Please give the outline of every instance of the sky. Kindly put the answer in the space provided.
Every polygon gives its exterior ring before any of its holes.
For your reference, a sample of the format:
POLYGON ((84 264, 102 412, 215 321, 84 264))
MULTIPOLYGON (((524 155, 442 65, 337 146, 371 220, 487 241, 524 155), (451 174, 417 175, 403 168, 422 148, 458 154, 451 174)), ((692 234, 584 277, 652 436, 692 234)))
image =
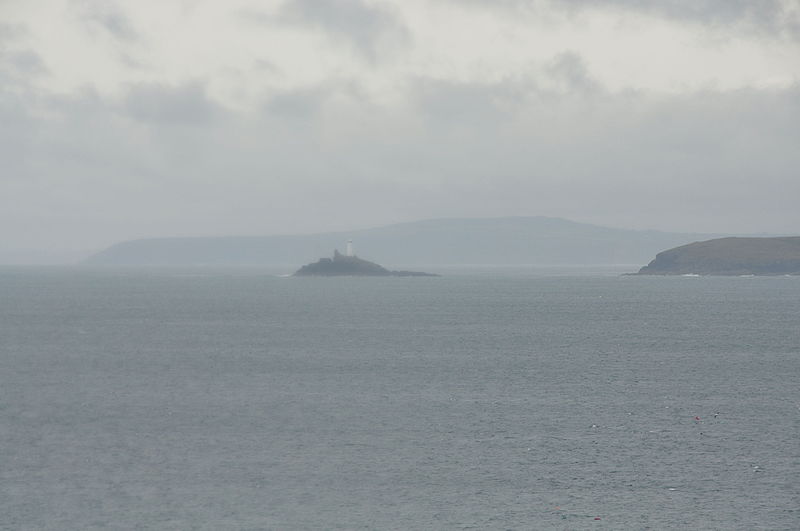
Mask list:
POLYGON ((800 223, 800 0, 225 0, 0 0, 0 263, 45 263, 74 261, 121 240, 152 237, 293 234, 355 229, 430 218, 456 217, 551 216, 613 227, 689 232, 798 234, 800 223))

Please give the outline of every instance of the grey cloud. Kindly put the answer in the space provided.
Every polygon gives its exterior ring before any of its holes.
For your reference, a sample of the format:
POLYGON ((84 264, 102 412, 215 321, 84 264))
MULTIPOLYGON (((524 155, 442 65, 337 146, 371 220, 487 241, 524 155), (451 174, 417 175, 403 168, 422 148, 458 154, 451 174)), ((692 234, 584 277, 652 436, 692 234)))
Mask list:
POLYGON ((671 19, 711 26, 723 27, 734 25, 742 25, 763 35, 800 39, 800 8, 794 0, 652 0, 444 0, 459 5, 495 9, 499 8, 536 12, 543 9, 567 12, 573 12, 591 9, 615 9, 626 11, 651 14, 671 19))
POLYGON ((85 22, 102 28, 111 35, 117 39, 123 41, 134 41, 138 39, 138 34, 129 19, 119 5, 110 0, 99 1, 95 0, 79 0, 74 3, 79 15, 85 22))
POLYGON ((555 57, 551 62, 546 69, 553 79, 561 83, 564 88, 568 91, 585 92, 594 92, 600 90, 601 86, 590 74, 583 59, 579 54, 572 52, 563 52, 555 57))
POLYGON ((22 37, 26 36, 28 32, 27 28, 23 25, 15 24, 9 24, 0 22, 0 45, 9 42, 17 40, 22 37))
POLYGON ((797 38, 800 37, 800 11, 795 3, 791 10, 792 1, 783 0, 664 0, 653 2, 642 0, 602 0, 598 1, 576 0, 574 4, 590 7, 601 5, 652 13, 679 20, 692 21, 708 25, 726 25, 743 23, 760 32, 772 34, 782 34, 797 38))
POLYGON ((9 74, 9 70, 14 70, 14 74, 29 75, 41 74, 48 71, 40 55, 33 50, 23 46, 29 33, 25 25, 0 23, 0 72, 4 70, 9 74))
POLYGON ((208 123, 221 116, 224 112, 222 108, 207 96, 204 85, 198 82, 192 82, 177 86, 172 86, 156 84, 143 84, 131 86, 127 93, 124 103, 125 110, 133 117, 141 121, 166 124, 193 125, 208 123))
POLYGON ((9 52, 0 56, 11 64, 21 73, 29 75, 34 75, 46 73, 48 71, 41 57, 35 52, 31 50, 20 50, 9 52))
POLYGON ((521 109, 531 105, 545 105, 548 101, 560 99, 567 95, 589 97, 605 91, 604 87, 592 77, 582 57, 576 53, 568 51, 558 54, 540 67, 533 67, 518 78, 482 83, 477 82, 467 83, 421 78, 411 84, 411 96, 424 113, 455 125, 463 123, 483 123, 513 119, 521 109))
MULTIPOLYGON (((552 215, 633 228, 744 232, 792 232, 800 225, 796 199, 800 194, 800 84, 787 89, 694 92, 689 94, 615 93, 598 84, 579 55, 566 51, 509 78, 472 83, 422 77, 393 88, 391 105, 369 100, 354 81, 334 80, 296 90, 269 93, 256 113, 235 112, 216 103, 202 83, 129 85, 119 99, 88 89, 67 96, 48 94, 49 84, 30 75, 43 68, 41 57, 25 50, 24 29, 0 25, 4 57, 0 65, 0 237, 1 245, 45 249, 71 256, 126 238, 177 235, 261 234, 340 229, 432 217, 523 215, 552 215)), ((364 57, 375 58, 401 26, 391 13, 365 1, 319 2, 300 0, 282 4, 278 18, 322 31, 355 47, 364 57)), ((650 12, 709 25, 747 23, 787 27, 779 9, 756 14, 736 0, 723 12, 713 11, 711 2, 700 2, 694 9, 670 0, 660 7, 628 0, 577 1, 580 10, 593 6, 650 12)), ((92 25, 126 40, 125 23, 104 23, 87 17, 92 25)), ((280 77, 269 63, 255 64, 280 77)), ((520 8, 524 2, 504 2, 520 8)))
POLYGON ((311 88, 282 92, 272 95, 266 103, 265 110, 271 114, 283 117, 308 119, 313 117, 321 111, 329 96, 328 91, 321 87, 311 87, 311 88))
POLYGON ((107 13, 97 20, 109 31, 109 32, 118 38, 124 40, 136 40, 137 34, 133 29, 128 20, 120 12, 113 12, 111 13, 107 13))
POLYGON ((431 217, 522 215, 553 215, 634 228, 744 232, 790 232, 800 225, 800 214, 795 205, 800 189, 796 168, 800 166, 800 85, 790 90, 715 92, 670 96, 592 92, 548 92, 539 86, 545 82, 532 76, 497 83, 458 84, 422 79, 409 86, 405 106, 387 107, 360 101, 357 88, 339 81, 310 88, 293 103, 312 112, 291 115, 286 94, 275 96, 267 112, 246 115, 227 112, 221 120, 196 117, 222 114, 199 83, 177 86, 143 85, 132 87, 123 107, 89 90, 78 97, 21 102, 15 94, 0 92, 0 156, 19 178, 0 180, 0 240, 55 249, 68 244, 87 251, 126 238, 174 235, 260 234, 339 229, 431 217), (193 124, 185 128, 161 127, 166 123, 193 124), (282 112, 300 119, 275 119, 282 112), (180 100, 194 101, 185 108, 176 103, 180 100))
POLYGON ((404 44, 409 38, 409 33, 396 14, 387 7, 370 5, 361 0, 332 0, 321 2, 314 0, 287 0, 281 7, 278 13, 278 21, 320 29, 335 38, 349 43, 363 56, 371 61, 376 61, 381 53, 395 46, 404 44))
MULTIPOLYGON (((528 97, 507 99, 508 111, 472 114, 472 122, 458 122, 447 115, 427 121, 424 133, 413 145, 399 148, 401 155, 384 166, 404 168, 403 159, 424 167, 433 175, 446 176, 448 192, 460 198, 486 196, 486 205, 494 203, 517 213, 544 212, 585 219, 588 212, 606 211, 597 221, 631 227, 670 227, 695 231, 700 225, 726 231, 725 225, 747 219, 754 229, 769 218, 774 230, 788 231, 800 218, 792 214, 791 200, 800 190, 795 169, 800 163, 800 153, 791 147, 800 141, 800 86, 786 91, 763 92, 754 90, 697 93, 681 97, 650 97, 634 94, 610 94, 601 91, 587 95, 556 95, 514 86, 484 85, 449 87, 439 84, 436 102, 462 101, 466 89, 473 101, 491 102, 500 94, 528 93, 528 97), (763 204, 773 204, 765 214, 763 204)), ((501 211, 488 209, 483 215, 495 215, 501 211)), ((741 223, 735 230, 749 230, 741 223)), ((468 113, 475 105, 462 106, 468 113)))
POLYGON ((36 123, 28 108, 31 102, 16 91, 8 90, 10 83, 0 71, 0 158, 3 167, 0 177, 0 190, 2 184, 22 179, 28 174, 29 154, 33 142, 35 138, 36 123))
POLYGON ((787 14, 785 0, 760 0, 756 2, 749 0, 661 0, 657 2, 642 0, 571 0, 567 5, 587 7, 610 6, 639 11, 644 11, 657 13, 674 18, 699 21, 705 23, 730 23, 745 19, 752 19, 761 23, 774 24, 787 14))
POLYGON ((254 69, 263 72, 273 75, 281 75, 282 73, 281 69, 271 61, 264 59, 256 59, 253 63, 254 69))
POLYGON ((488 124, 503 120, 523 95, 524 88, 507 83, 464 83, 425 78, 418 78, 411 86, 410 93, 415 103, 423 113, 437 122, 457 127, 467 124, 488 124))
POLYGON ((356 82, 345 80, 330 80, 325 82, 303 88, 273 93, 268 98, 265 105, 265 110, 269 115, 290 118, 309 119, 317 117, 330 104, 336 100, 340 103, 346 101, 361 106, 370 105, 369 99, 356 82))
POLYGON ((147 65, 138 60, 129 54, 123 52, 118 54, 119 62, 128 68, 134 70, 143 70, 147 69, 147 65))

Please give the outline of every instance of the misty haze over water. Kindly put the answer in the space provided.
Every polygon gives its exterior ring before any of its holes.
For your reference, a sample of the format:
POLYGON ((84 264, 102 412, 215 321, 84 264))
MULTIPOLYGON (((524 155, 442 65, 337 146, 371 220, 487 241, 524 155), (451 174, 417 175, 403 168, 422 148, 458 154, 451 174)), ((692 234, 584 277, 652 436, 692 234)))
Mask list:
POLYGON ((258 236, 346 231, 435 218, 558 217, 607 227, 687 233, 796 234, 799 226, 800 108, 800 10, 795 0, 764 0, 758 4, 725 0, 599 1, 297 0, 155 3, 130 1, 6 0, 0 10, 0 263, 73 263, 120 241, 163 237, 258 236))
POLYGON ((692 242, 727 236, 795 236, 800 232, 800 4, 795 0, 666 0, 655 2, 620 0, 251 0, 152 2, 125 0, 2 0, 0 18, 0 530, 138 529, 797 529, 800 410, 800 276, 781 276, 800 271, 800 238, 692 242), (443 276, 427 278, 295 278, 297 268, 343 250, 351 239, 358 257, 396 271, 425 271, 443 276), (673 277, 627 276, 676 245, 648 270, 673 277))
POLYGON ((319 234, 246 237, 144 239, 118 243, 87 258, 86 263, 93 265, 172 265, 228 265, 291 266, 331 254, 333 249, 344 247, 346 241, 353 242, 360 255, 380 262, 406 264, 470 265, 598 265, 647 263, 658 251, 695 241, 708 239, 717 235, 622 230, 539 216, 473 219, 436 219, 347 232, 335 232, 319 234))

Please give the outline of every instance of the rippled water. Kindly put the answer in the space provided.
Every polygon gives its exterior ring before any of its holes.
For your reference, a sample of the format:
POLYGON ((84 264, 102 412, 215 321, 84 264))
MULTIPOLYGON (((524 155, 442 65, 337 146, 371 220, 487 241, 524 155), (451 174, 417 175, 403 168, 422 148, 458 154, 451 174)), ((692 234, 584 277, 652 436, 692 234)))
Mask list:
POLYGON ((797 529, 800 525, 800 278, 680 278, 625 277, 612 270, 445 270, 442 278, 282 278, 253 270, 120 270, 0 268, 0 529, 797 529))

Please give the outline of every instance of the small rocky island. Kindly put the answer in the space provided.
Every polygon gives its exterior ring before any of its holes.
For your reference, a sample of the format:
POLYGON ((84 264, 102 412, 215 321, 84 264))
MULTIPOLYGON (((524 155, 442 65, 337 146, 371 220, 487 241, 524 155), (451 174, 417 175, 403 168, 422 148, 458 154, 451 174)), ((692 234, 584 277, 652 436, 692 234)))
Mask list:
POLYGON ((682 275, 686 274, 709 275, 800 275, 800 237, 729 237, 693 243, 681 246, 658 253, 654 260, 639 270, 638 275, 682 275))
POLYGON ((293 276, 396 276, 400 277, 415 276, 434 277, 439 275, 421 272, 407 271, 391 271, 375 263, 359 258, 355 255, 349 256, 343 255, 335 249, 333 258, 322 258, 317 262, 305 265, 295 272, 293 276))

